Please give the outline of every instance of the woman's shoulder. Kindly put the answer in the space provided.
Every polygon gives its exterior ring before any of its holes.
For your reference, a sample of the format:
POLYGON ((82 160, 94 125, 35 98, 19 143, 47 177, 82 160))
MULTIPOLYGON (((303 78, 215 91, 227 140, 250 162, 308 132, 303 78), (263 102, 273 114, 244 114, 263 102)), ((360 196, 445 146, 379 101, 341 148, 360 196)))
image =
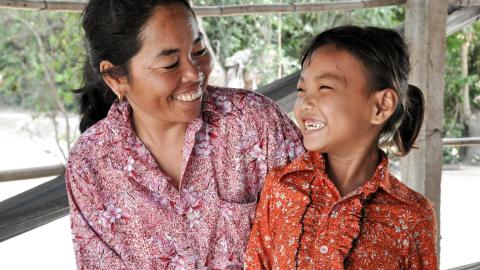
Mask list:
POLYGON ((81 134, 74 144, 70 152, 69 157, 69 165, 73 162, 82 161, 83 163, 88 162, 93 159, 98 158, 107 154, 106 152, 109 148, 109 141, 111 130, 107 126, 104 120, 100 120, 81 134))
POLYGON ((249 90, 233 88, 229 88, 214 86, 208 86, 207 104, 215 106, 213 108, 221 112, 231 112, 240 111, 244 114, 262 114, 276 112, 281 112, 278 106, 274 101, 263 95, 249 90))

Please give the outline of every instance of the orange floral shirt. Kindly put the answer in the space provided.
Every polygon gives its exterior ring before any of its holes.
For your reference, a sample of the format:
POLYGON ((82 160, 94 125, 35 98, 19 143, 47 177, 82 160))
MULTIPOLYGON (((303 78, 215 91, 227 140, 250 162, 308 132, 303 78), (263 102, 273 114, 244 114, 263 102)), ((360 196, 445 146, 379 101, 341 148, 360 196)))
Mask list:
POLYGON ((271 171, 267 176, 258 207, 245 258, 246 269, 375 269, 437 269, 436 244, 436 224, 433 208, 426 198, 406 186, 389 173, 387 156, 383 158, 372 178, 354 192, 342 197, 326 173, 325 160, 322 154, 317 152, 308 152, 298 158, 292 163, 282 168, 271 171))

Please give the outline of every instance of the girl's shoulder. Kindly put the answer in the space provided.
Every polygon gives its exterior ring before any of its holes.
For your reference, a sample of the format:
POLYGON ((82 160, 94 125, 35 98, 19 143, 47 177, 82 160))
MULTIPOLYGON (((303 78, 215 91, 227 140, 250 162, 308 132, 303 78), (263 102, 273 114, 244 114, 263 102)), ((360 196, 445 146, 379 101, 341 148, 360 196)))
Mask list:
POLYGON ((420 218, 425 217, 430 217, 434 216, 434 209, 432 203, 422 194, 412 189, 392 175, 389 175, 389 180, 387 185, 389 193, 404 203, 406 209, 413 214, 420 218))

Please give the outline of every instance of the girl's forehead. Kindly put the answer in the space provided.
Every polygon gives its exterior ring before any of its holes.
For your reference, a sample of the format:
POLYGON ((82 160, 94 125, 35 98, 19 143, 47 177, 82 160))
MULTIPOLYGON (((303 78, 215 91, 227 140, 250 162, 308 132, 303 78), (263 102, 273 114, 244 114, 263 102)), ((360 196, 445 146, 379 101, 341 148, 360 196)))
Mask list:
POLYGON ((363 66, 361 62, 352 54, 346 50, 337 48, 336 46, 331 45, 328 45, 317 48, 311 55, 310 58, 305 61, 301 72, 325 73, 323 72, 332 73, 347 74, 351 72, 359 71, 363 71, 363 66))

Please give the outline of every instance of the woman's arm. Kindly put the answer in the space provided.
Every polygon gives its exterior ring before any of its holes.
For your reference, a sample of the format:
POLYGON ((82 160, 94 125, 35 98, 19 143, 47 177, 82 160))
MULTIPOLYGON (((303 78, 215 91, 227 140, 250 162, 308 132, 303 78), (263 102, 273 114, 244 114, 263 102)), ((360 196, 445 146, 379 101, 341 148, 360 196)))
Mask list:
POLYGON ((76 259, 77 269, 124 269, 126 268, 119 255, 110 247, 109 247, 95 230, 93 225, 98 225, 98 221, 93 220, 89 220, 87 212, 90 210, 82 209, 81 205, 90 206, 93 210, 94 206, 92 195, 96 192, 90 189, 91 184, 86 181, 76 173, 67 168, 66 177, 66 181, 67 193, 70 205, 70 214, 72 234, 72 238, 76 259))

